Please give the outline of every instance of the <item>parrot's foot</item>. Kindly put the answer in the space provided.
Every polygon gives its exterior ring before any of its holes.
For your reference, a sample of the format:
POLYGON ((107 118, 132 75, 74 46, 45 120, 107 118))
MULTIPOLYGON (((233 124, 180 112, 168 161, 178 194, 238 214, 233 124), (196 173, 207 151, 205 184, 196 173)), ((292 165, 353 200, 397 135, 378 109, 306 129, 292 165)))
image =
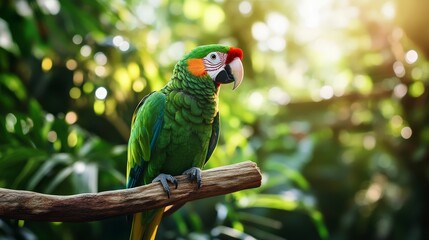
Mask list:
POLYGON ((196 167, 193 167, 183 172, 183 174, 188 175, 188 179, 191 181, 196 181, 198 190, 201 186, 202 180, 201 173, 201 169, 196 167))
POLYGON ((177 181, 172 175, 160 173, 157 177, 152 180, 152 183, 156 182, 160 182, 164 190, 167 194, 168 198, 170 198, 170 190, 168 182, 173 183, 176 189, 177 189, 178 185, 178 183, 177 181))

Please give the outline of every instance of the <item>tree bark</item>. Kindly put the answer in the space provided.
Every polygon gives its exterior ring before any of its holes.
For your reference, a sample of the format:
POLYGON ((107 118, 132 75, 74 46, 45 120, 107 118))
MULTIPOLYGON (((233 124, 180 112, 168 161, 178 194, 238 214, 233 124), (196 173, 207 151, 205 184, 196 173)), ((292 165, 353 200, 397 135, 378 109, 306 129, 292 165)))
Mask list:
POLYGON ((192 183, 183 175, 175 177, 178 181, 179 185, 177 189, 170 185, 171 189, 171 195, 169 199, 159 183, 154 183, 129 189, 102 192, 98 193, 88 193, 65 196, 43 194, 29 191, 12 190, 8 189, 0 188, 0 218, 4 218, 39 221, 77 222, 92 221, 122 215, 127 215, 138 212, 170 205, 179 204, 198 199, 226 194, 245 189, 260 187, 262 177, 258 167, 255 163, 249 161, 245 162, 202 171, 202 186, 198 190, 196 183, 192 183))

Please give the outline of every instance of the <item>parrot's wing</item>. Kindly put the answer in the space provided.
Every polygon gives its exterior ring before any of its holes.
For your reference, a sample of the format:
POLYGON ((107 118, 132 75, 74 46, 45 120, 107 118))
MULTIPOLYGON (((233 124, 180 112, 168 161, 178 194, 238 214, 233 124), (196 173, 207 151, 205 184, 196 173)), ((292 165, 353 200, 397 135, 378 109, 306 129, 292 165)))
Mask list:
POLYGON ((131 188, 143 184, 143 170, 146 166, 148 161, 150 160, 151 152, 153 149, 159 134, 162 129, 166 97, 163 93, 157 92, 152 92, 141 100, 133 114, 131 132, 128 145, 127 177, 127 188, 131 188))
POLYGON ((220 121, 219 116, 219 112, 218 112, 215 117, 214 120, 212 127, 212 131, 211 136, 209 143, 207 154, 206 158, 205 163, 208 161, 212 154, 217 144, 219 137, 219 133, 220 129, 219 124, 220 121))

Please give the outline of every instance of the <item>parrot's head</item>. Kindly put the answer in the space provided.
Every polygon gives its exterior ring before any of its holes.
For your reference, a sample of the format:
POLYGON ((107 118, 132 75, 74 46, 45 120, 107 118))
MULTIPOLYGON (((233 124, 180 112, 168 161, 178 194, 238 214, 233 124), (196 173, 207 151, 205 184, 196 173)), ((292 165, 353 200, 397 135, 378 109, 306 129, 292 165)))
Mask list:
POLYGON ((243 77, 243 66, 241 61, 243 56, 243 53, 241 49, 222 45, 212 44, 214 45, 206 45, 197 47, 186 55, 183 58, 190 74, 197 77, 202 77, 202 79, 208 79, 214 82, 216 86, 226 83, 234 83, 233 88, 234 90, 241 84, 243 77))

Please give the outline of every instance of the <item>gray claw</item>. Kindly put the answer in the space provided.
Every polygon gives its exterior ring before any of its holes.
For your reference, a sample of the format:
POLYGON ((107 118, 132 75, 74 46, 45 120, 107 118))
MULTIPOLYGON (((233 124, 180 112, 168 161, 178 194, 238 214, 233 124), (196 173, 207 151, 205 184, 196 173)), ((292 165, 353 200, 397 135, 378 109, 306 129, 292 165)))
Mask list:
POLYGON ((170 197, 170 190, 168 182, 173 183, 177 190, 178 184, 177 180, 171 175, 162 173, 157 176, 157 177, 152 180, 152 183, 156 182, 160 182, 162 186, 168 197, 169 199, 170 197))
POLYGON ((188 179, 191 181, 196 181, 198 190, 201 186, 202 180, 201 173, 201 169, 196 167, 193 167, 183 172, 183 174, 188 175, 188 179))

